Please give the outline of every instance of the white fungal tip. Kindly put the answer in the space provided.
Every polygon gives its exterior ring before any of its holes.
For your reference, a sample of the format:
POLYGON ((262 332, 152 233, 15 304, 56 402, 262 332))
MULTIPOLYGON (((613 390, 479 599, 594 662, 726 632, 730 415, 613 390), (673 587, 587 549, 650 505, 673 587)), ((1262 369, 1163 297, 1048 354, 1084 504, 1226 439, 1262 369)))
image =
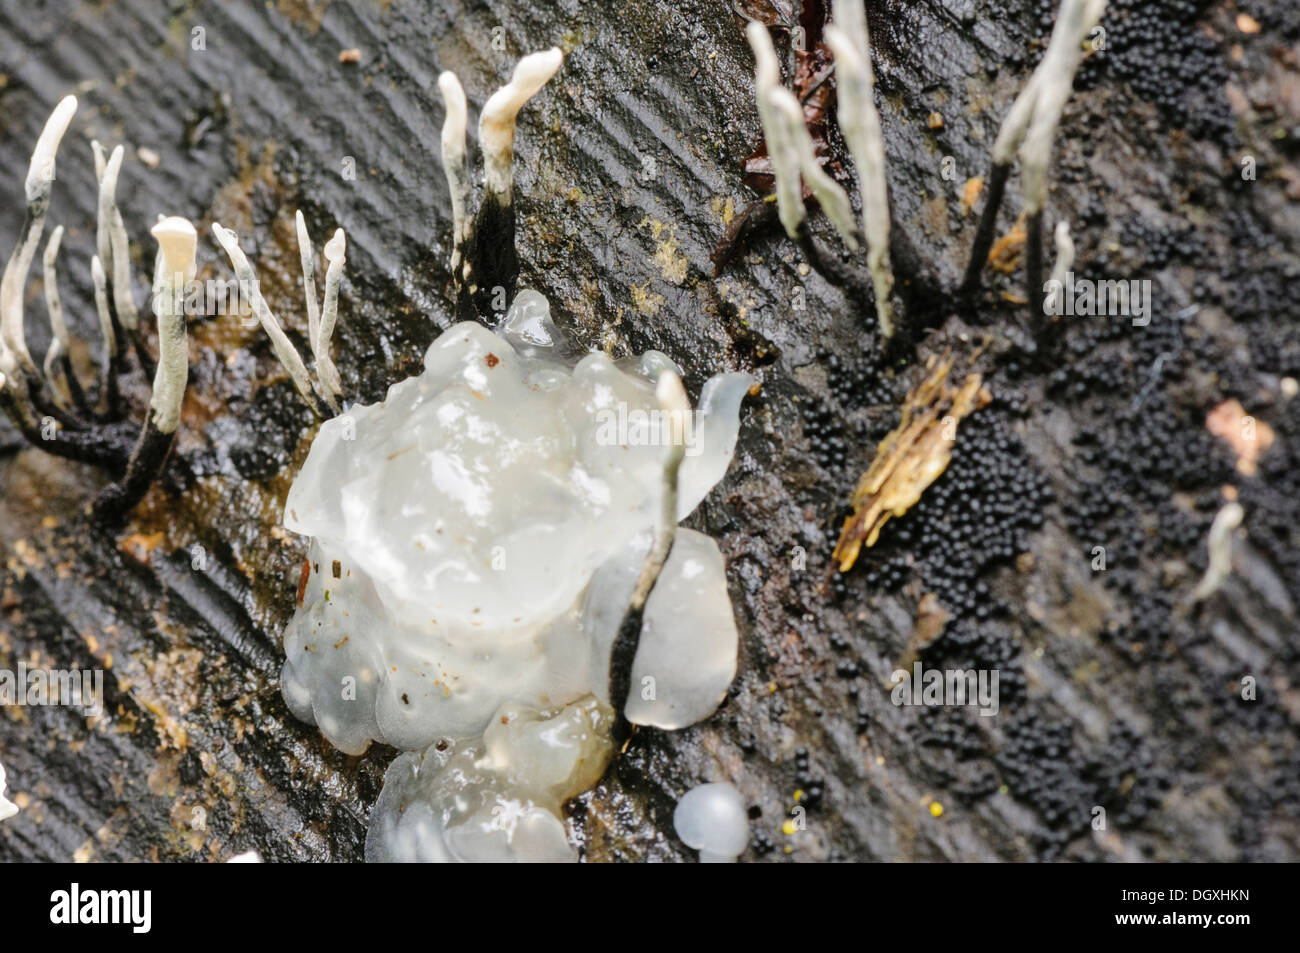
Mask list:
POLYGON ((443 98, 447 113, 446 123, 454 130, 458 127, 459 133, 462 137, 466 128, 467 102, 463 88, 456 74, 450 71, 445 71, 438 77, 438 87, 443 98))
POLYGON ((1244 509, 1239 502, 1232 501, 1223 506, 1212 522, 1207 541, 1208 566, 1204 575, 1192 595, 1192 602, 1199 602, 1214 594, 1222 585, 1232 571, 1232 534, 1244 521, 1244 509))
POLYGON ((679 801, 674 813, 674 826, 679 837, 688 846, 700 851, 700 862, 734 862, 745 849, 749 839, 749 826, 745 804, 738 790, 729 783, 708 783, 689 790, 679 801))
POLYGON ((766 27, 757 21, 751 20, 746 27, 746 37, 756 59, 756 75, 761 85, 779 83, 779 65, 771 39, 766 27))
POLYGON ((512 76, 511 85, 516 86, 526 99, 534 95, 556 74, 563 62, 563 52, 556 46, 548 50, 528 55, 519 60, 512 76))
POLYGON ((196 268, 195 256, 197 241, 197 232, 190 220, 177 216, 172 216, 162 220, 151 229, 151 233, 158 242, 163 256, 166 270, 171 274, 180 273, 190 277, 196 268))
POLYGON ((226 863, 248 863, 259 864, 264 862, 259 853, 255 850, 250 850, 243 853, 233 856, 226 861, 226 863))
POLYGON ((220 223, 214 222, 212 226, 212 233, 220 245, 228 254, 233 256, 236 252, 240 252, 237 241, 237 237, 233 230, 224 228, 220 223))
POLYGON ((60 101, 46 123, 34 149, 25 186, 27 202, 33 202, 42 192, 47 190, 55 175, 55 156, 60 143, 77 109, 77 97, 69 95, 60 101))
POLYGON ((345 232, 342 228, 338 228, 333 236, 324 246, 324 255, 329 264, 341 263, 345 260, 346 246, 345 232))
POLYGON ((517 63, 509 83, 495 92, 484 105, 479 124, 480 142, 484 154, 485 184, 488 193, 502 196, 505 204, 509 204, 512 186, 512 159, 516 116, 524 104, 538 92, 558 70, 563 60, 563 54, 557 47, 525 56, 517 63))
MULTIPOLYGON (((546 51, 527 55, 518 61, 508 84, 495 92, 485 104, 480 121, 482 130, 492 133, 502 124, 508 125, 512 137, 514 119, 520 108, 552 78, 562 64, 563 54, 557 47, 546 51)), ((489 141, 483 147, 490 148, 493 144, 489 141)))

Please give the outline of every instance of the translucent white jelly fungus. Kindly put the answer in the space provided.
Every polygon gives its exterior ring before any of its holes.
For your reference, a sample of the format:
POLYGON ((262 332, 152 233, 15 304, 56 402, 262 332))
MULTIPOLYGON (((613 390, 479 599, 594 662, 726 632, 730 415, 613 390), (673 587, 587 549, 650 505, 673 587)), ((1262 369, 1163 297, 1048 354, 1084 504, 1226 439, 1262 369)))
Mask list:
POLYGON ((6 789, 6 773, 3 764, 0 764, 0 821, 3 821, 15 815, 19 812, 19 808, 5 797, 6 789))
MULTIPOLYGON (((285 526, 314 538, 301 606, 284 634, 283 692, 291 710, 347 753, 360 754, 373 739, 413 752, 442 739, 479 736, 502 704, 553 710, 590 693, 607 699, 609 650, 648 547, 662 495, 669 426, 654 394, 660 373, 678 368, 655 350, 617 363, 599 352, 571 360, 541 294, 520 292, 498 333, 473 323, 457 324, 438 337, 426 352, 424 373, 392 386, 383 404, 356 407, 323 424, 286 502, 285 526)), ((708 716, 721 701, 735 672, 737 639, 720 551, 709 537, 683 529, 646 607, 627 715, 632 722, 676 728, 708 716)), ((678 518, 688 515, 726 471, 734 451, 740 404, 752 381, 748 374, 727 372, 705 382, 698 411, 677 424, 688 448, 678 478, 678 518)))
POLYGON ((593 786, 604 772, 612 752, 609 733, 615 713, 589 695, 557 711, 541 712, 525 706, 503 705, 492 718, 481 740, 436 743, 422 754, 402 753, 387 769, 381 794, 373 809, 365 849, 367 862, 560 862, 577 860, 559 813, 564 802, 593 786))
POLYGON ((729 783, 708 783, 688 791, 679 801, 674 813, 674 826, 679 837, 688 846, 700 851, 700 862, 734 862, 745 849, 749 839, 749 827, 746 807, 738 790, 729 783))

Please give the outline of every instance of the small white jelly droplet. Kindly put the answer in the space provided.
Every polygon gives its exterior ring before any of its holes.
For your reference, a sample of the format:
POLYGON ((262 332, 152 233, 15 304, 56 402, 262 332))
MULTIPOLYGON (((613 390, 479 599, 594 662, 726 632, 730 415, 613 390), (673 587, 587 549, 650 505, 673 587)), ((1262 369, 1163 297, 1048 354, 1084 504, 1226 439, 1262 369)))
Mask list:
POLYGON ((700 851, 700 862, 734 862, 745 849, 749 839, 749 827, 745 804, 738 790, 729 783, 708 783, 690 790, 679 801, 674 813, 674 825, 680 839, 689 846, 700 851))

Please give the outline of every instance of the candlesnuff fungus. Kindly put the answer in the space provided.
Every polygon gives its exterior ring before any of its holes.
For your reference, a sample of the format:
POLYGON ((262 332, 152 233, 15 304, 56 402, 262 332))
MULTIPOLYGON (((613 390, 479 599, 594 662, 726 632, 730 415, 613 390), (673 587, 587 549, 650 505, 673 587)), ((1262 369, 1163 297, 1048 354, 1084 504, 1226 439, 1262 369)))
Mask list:
POLYGON ((16 248, 7 263, 0 283, 0 353, 13 362, 15 367, 0 366, 8 376, 18 371, 29 381, 36 377, 36 369, 26 345, 24 318, 24 290, 29 269, 42 234, 54 180, 58 146, 76 111, 77 103, 75 97, 69 96, 60 101, 44 127, 33 152, 25 183, 26 217, 16 248))
MULTIPOLYGON (((47 384, 56 403, 64 410, 69 410, 73 401, 70 390, 78 384, 70 369, 70 343, 58 289, 57 258, 65 228, 61 225, 54 229, 43 253, 44 296, 51 327, 52 337, 43 365, 47 384)), ((84 395, 76 402, 84 404, 84 395)))
MULTIPOLYGON (((868 267, 882 337, 888 342, 894 335, 893 300, 894 277, 890 260, 890 221, 881 120, 874 104, 874 76, 870 59, 869 34, 862 0, 836 0, 833 21, 826 29, 826 42, 834 54, 837 83, 837 117, 857 171, 862 203, 863 228, 868 248, 868 267)), ((805 215, 801 177, 851 251, 857 249, 857 232, 848 195, 821 167, 798 99, 781 84, 779 64, 766 26, 751 20, 745 31, 756 60, 755 82, 757 105, 775 181, 779 218, 789 237, 798 240, 805 215)))
POLYGON ((1100 21, 1107 4, 1106 0, 1062 0, 1049 44, 1043 58, 1006 115, 994 145, 988 197, 978 228, 961 290, 969 296, 978 290, 982 271, 992 245, 998 213, 1015 158, 1020 155, 1022 197, 1028 225, 1026 256, 1027 299, 1033 303, 1044 290, 1042 278, 1042 213, 1047 194, 1047 173, 1055 134, 1079 66, 1087 51, 1085 41, 1100 21))
MULTIPOLYGON (((322 333, 327 323, 331 331, 336 317, 330 310, 331 302, 327 293, 325 312, 321 313, 319 326, 311 334, 311 313, 316 307, 314 282, 308 281, 311 251, 310 240, 303 225, 299 229, 300 249, 303 262, 306 295, 308 302, 310 344, 317 356, 317 384, 313 384, 306 366, 261 294, 255 274, 239 244, 236 233, 214 222, 212 228, 214 236, 229 258, 241 288, 248 297, 254 314, 271 340, 275 355, 288 374, 296 390, 318 419, 325 419, 341 409, 337 397, 322 379, 319 356, 322 352, 328 357, 328 339, 322 333)), ((331 303, 337 307, 337 294, 331 303)), ((331 383, 337 383, 336 374, 331 383)))
MULTIPOLYGON (((1043 284, 1041 218, 1047 192, 1047 172, 1054 137, 1078 67, 1086 53, 1085 40, 1101 20, 1107 0, 1063 0, 1046 54, 1007 115, 994 146, 988 198, 974 240, 972 255, 959 290, 968 297, 978 290, 981 272, 993 243, 997 216, 1016 155, 1022 158, 1021 182, 1027 223, 1026 268, 1029 301, 1048 289, 1043 284)), ((889 205, 882 128, 874 102, 874 80, 863 0, 834 0, 833 21, 825 29, 826 42, 835 57, 837 117, 858 175, 870 275, 883 339, 890 340, 894 333, 889 205)), ((856 248, 856 233, 847 194, 820 168, 798 99, 781 85, 779 65, 765 26, 752 20, 745 29, 756 60, 755 85, 758 108, 774 176, 779 218, 789 237, 798 239, 805 214, 801 176, 851 250, 856 248)), ((727 255, 721 244, 714 260, 721 260, 727 255)))
POLYGON ((57 105, 36 143, 26 181, 27 218, 0 282, 0 405, 14 425, 32 445, 65 458, 102 465, 119 480, 103 490, 92 506, 95 516, 107 522, 118 520, 139 500, 162 469, 172 445, 186 381, 188 363, 184 313, 178 308, 177 285, 193 279, 195 233, 185 219, 166 219, 153 230, 171 273, 163 269, 154 296, 162 361, 156 373, 150 412, 142 429, 122 419, 118 374, 124 372, 122 343, 129 340, 145 373, 153 373, 153 363, 141 341, 137 312, 132 298, 128 242, 114 196, 124 152, 120 146, 106 159, 98 143, 93 144, 98 181, 96 253, 91 262, 92 285, 105 348, 101 380, 93 400, 80 385, 70 360, 70 344, 57 287, 57 257, 64 229, 56 228, 44 252, 45 296, 53 338, 42 372, 37 370, 25 343, 24 286, 42 233, 54 178, 57 149, 77 109, 76 97, 68 96, 57 105))
POLYGON ((1057 223, 1054 232, 1054 241, 1056 252, 1056 257, 1049 282, 1044 288, 1045 297, 1043 306, 1045 315, 1061 315, 1064 310, 1066 288, 1074 260, 1075 248, 1071 235, 1068 221, 1062 220, 1057 223))
POLYGON ((150 231, 159 243, 161 263, 155 276, 152 299, 158 329, 160 358, 156 368, 149 414, 122 480, 104 490, 95 504, 102 514, 121 515, 140 500, 158 474, 173 445, 188 377, 188 346, 184 306, 185 288, 194 278, 197 234, 192 224, 184 218, 170 217, 158 222, 150 231))
POLYGON ((871 65, 869 32, 862 0, 834 0, 834 22, 826 28, 826 41, 835 58, 837 82, 837 117, 857 171, 862 205, 863 226, 868 248, 868 266, 874 289, 878 319, 883 337, 889 339, 893 336, 892 303, 891 298, 894 280, 890 259, 890 220, 882 127, 874 102, 874 73, 871 65))
MULTIPOLYGON (((293 714, 315 723, 334 746, 356 755, 377 740, 406 752, 391 765, 370 822, 366 856, 373 860, 558 860, 571 858, 559 805, 599 780, 622 724, 677 728, 708 717, 722 701, 735 674, 738 644, 721 551, 709 536, 677 526, 726 472, 737 440, 739 407, 752 382, 746 373, 722 373, 706 381, 693 412, 675 363, 655 350, 617 362, 600 352, 578 355, 553 324, 544 296, 522 289, 503 316, 473 309, 494 331, 473 320, 453 324, 427 348, 422 374, 393 385, 379 405, 354 405, 322 425, 285 502, 285 527, 312 538, 297 611, 284 633, 283 695, 293 714)), ((453 204, 455 251, 464 281, 459 307, 473 303, 476 279, 514 256, 513 248, 494 250, 489 263, 480 239, 513 235, 510 163, 514 114, 560 66, 558 50, 522 59, 511 83, 488 99, 480 126, 488 178, 483 206, 471 224, 467 216, 463 137, 466 102, 456 77, 445 73, 438 81, 448 108, 442 147, 453 204)), ((215 229, 240 273, 251 272, 232 235, 215 229)), ((332 318, 322 313, 318 341, 324 344, 332 318)), ((274 320, 254 298, 263 322, 274 335, 274 320)), ((341 267, 340 238, 330 263, 341 267)))
POLYGON ((517 114, 524 104, 541 90, 562 65, 563 55, 558 48, 524 56, 516 65, 511 81, 488 98, 480 116, 479 135, 485 171, 484 195, 471 221, 468 210, 472 189, 466 157, 467 105, 462 87, 454 74, 445 71, 438 79, 446 111, 441 137, 442 158, 453 207, 453 242, 452 269, 457 292, 457 314, 462 320, 485 319, 495 311, 499 312, 513 300, 518 273, 513 196, 513 144, 517 114))
POLYGON ((847 194, 822 168, 817 159, 811 137, 806 127, 802 106, 793 94, 781 84, 780 67, 766 26, 751 20, 746 29, 747 38, 755 56, 755 84, 758 109, 773 168, 780 220, 789 238, 796 239, 805 215, 801 181, 806 184, 849 247, 856 250, 857 244, 852 209, 847 194))

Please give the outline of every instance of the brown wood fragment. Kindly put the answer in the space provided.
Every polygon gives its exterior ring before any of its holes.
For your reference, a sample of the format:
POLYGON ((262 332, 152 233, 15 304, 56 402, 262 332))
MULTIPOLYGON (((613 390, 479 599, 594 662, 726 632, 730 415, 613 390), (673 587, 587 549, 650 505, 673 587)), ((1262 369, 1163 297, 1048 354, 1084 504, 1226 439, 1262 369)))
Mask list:
POLYGON ((873 547, 885 522, 892 516, 902 516, 947 468, 960 419, 991 402, 991 394, 982 385, 982 375, 972 371, 958 389, 947 383, 955 359, 947 352, 941 360, 932 356, 926 366, 929 373, 910 391, 905 399, 901 423, 880 443, 873 463, 859 481, 852 498, 854 513, 846 520, 833 556, 842 573, 851 569, 863 545, 873 547))

